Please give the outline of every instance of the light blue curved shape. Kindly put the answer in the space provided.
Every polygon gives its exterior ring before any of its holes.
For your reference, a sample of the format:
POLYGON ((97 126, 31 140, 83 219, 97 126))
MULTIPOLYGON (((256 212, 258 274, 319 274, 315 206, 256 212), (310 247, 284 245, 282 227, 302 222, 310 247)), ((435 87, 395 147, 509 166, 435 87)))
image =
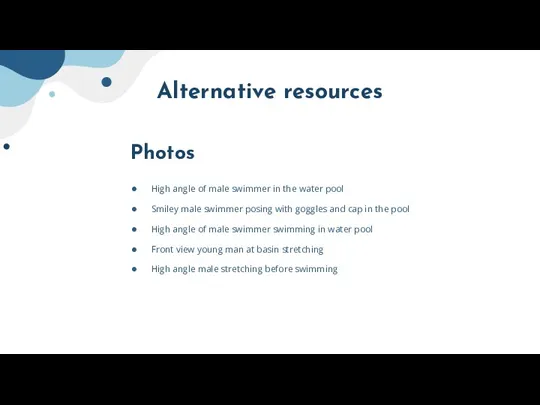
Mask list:
POLYGON ((13 107, 21 105, 32 99, 35 94, 39 91, 44 81, 40 80, 29 79, 3 66, 0 66, 0 106, 5 107, 13 107))
POLYGON ((76 66, 87 67, 102 68, 109 67, 117 63, 121 58, 125 51, 123 50, 66 50, 64 66, 76 66))

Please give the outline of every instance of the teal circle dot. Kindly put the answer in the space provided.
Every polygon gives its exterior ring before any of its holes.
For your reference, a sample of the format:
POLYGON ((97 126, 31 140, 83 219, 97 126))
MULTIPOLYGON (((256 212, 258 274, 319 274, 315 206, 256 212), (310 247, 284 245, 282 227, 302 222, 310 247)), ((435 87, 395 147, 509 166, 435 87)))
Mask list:
POLYGON ((104 87, 110 87, 112 83, 112 81, 110 77, 104 77, 101 82, 104 87))
POLYGON ((54 91, 50 91, 52 92, 49 92, 49 96, 52 98, 56 97, 55 96, 55 92, 54 91))

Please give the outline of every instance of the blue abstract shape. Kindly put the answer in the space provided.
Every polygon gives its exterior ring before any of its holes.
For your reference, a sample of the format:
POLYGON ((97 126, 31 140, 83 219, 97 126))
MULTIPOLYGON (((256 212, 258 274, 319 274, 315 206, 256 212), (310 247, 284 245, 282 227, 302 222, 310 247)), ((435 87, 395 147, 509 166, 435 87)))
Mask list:
POLYGON ((0 66, 0 106, 7 107, 13 107, 21 105, 32 99, 35 94, 39 91, 43 83, 43 80, 35 80, 24 77, 14 71, 3 66, 0 66))
POLYGON ((29 79, 39 80, 43 80, 51 77, 59 71, 63 64, 65 59, 65 50, 0 50, 0 65, 4 66, 9 69, 29 79))
POLYGON ((67 66, 74 66, 89 67, 102 68, 109 67, 117 63, 123 55, 125 51, 123 50, 66 50, 66 55, 64 65, 67 66))

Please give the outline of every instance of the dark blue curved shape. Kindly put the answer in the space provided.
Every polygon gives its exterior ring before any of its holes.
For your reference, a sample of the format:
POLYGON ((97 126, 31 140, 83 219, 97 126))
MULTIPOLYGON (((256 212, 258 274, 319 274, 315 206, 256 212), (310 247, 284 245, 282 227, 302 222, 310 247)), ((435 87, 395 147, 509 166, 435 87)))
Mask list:
POLYGON ((0 64, 27 78, 37 80, 45 80, 55 75, 63 65, 65 60, 65 50, 0 50, 0 64))

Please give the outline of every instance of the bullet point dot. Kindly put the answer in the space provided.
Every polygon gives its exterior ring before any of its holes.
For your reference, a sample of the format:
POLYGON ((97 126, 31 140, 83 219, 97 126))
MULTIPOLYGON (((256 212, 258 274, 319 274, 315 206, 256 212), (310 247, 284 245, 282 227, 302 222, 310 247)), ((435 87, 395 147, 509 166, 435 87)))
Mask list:
POLYGON ((134 187, 133 186, 132 191, 136 192, 134 191, 137 191, 137 189, 138 188, 134 187))
POLYGON ((5 146, 3 146, 5 150, 9 150, 10 149, 10 145, 7 143, 5 144, 3 145, 5 146))
POLYGON ((132 209, 133 212, 137 211, 137 209, 138 208, 134 207, 132 209))
POLYGON ((137 232, 137 228, 135 227, 133 227, 132 230, 133 232, 137 232))
POLYGON ((134 267, 132 269, 133 272, 137 271, 137 269, 138 268, 134 267))
POLYGON ((134 248, 132 248, 132 252, 137 252, 137 250, 134 246, 134 248))

